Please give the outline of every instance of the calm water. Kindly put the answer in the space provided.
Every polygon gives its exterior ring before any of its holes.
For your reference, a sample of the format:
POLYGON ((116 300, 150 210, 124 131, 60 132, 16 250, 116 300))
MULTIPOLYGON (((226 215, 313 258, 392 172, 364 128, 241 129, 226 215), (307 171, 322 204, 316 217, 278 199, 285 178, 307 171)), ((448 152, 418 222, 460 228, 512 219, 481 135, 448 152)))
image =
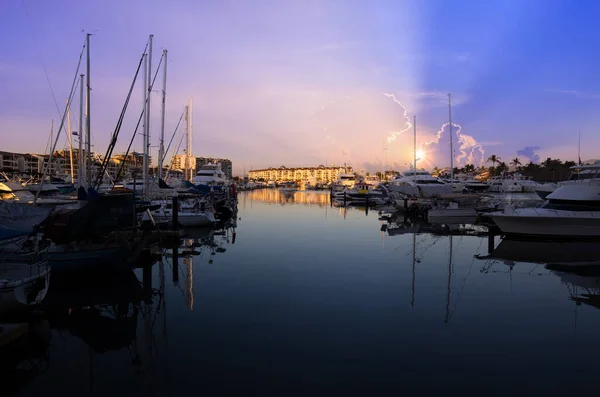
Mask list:
MULTIPOLYGON (((141 269, 135 275, 83 280, 50 291, 49 299, 55 307, 31 334, 38 335, 9 362, 5 356, 2 377, 18 384, 14 395, 25 396, 66 393, 81 395, 279 395, 399 395, 402 391, 418 395, 455 392, 477 395, 497 395, 526 390, 528 395, 564 395, 569 392, 595 390, 600 362, 600 311, 594 305, 597 279, 550 271, 543 265, 495 259, 475 259, 475 255, 488 255, 488 238, 462 235, 393 234, 395 225, 381 220, 378 212, 330 207, 327 194, 302 191, 286 198, 273 189, 241 193, 237 226, 220 235, 202 235, 186 241, 188 255, 181 250, 178 267, 170 255, 152 267, 152 291, 143 290, 137 281, 145 280, 141 269)), ((554 257, 551 248, 524 246, 531 260, 544 261, 543 255, 554 257)), ((555 245, 563 253, 577 248, 555 245)), ((521 255, 508 244, 507 252, 521 255)))

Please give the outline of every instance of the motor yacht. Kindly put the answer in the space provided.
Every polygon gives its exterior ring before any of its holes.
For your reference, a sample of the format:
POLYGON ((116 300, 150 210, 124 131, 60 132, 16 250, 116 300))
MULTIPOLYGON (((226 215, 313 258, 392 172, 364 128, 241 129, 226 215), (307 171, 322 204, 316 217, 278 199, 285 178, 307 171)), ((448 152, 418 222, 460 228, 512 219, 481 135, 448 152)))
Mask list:
POLYGON ((562 186, 547 196, 547 201, 540 207, 514 209, 510 206, 505 208, 503 212, 492 212, 487 215, 500 229, 504 234, 531 236, 572 238, 581 237, 600 237, 600 185, 571 184, 562 186))
POLYGON ((391 180, 388 188, 391 192, 395 192, 412 197, 421 197, 425 198, 441 196, 445 194, 449 194, 453 192, 452 184, 447 184, 434 177, 428 172, 424 170, 409 170, 391 180))

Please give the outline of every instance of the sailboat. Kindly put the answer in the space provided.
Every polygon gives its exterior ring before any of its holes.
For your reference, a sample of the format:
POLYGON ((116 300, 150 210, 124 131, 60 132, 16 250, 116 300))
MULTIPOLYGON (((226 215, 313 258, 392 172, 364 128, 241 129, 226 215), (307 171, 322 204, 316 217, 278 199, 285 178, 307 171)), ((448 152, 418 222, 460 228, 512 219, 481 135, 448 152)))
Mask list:
MULTIPOLYGON (((435 207, 429 210, 427 215, 430 222, 439 223, 456 223, 458 217, 461 223, 474 223, 477 216, 477 211, 476 206, 481 202, 482 196, 472 195, 457 194, 455 195, 445 195, 442 200, 439 200, 434 203, 435 207)), ((454 159, 453 144, 451 94, 448 94, 449 121, 448 123, 450 135, 450 187, 454 182, 454 169, 453 165, 454 159)))

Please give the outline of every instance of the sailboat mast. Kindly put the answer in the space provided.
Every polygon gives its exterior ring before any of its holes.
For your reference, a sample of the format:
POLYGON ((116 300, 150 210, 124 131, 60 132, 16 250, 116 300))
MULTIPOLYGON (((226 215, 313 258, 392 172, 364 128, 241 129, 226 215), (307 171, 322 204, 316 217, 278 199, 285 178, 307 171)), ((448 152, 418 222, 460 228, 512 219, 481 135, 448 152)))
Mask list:
POLYGON ((414 139, 413 156, 413 179, 416 180, 416 167, 417 157, 416 138, 417 131, 416 124, 416 115, 414 115, 413 120, 414 139))
POLYGON ((578 165, 580 165, 582 164, 581 159, 581 153, 580 155, 581 149, 581 130, 579 127, 578 136, 578 165))
POLYGON ((144 168, 145 168, 143 192, 146 196, 148 190, 149 184, 150 151, 150 118, 152 83, 152 59, 153 37, 152 33, 149 37, 149 47, 147 59, 147 86, 148 94, 147 92, 146 111, 145 115, 146 119, 146 136, 145 155, 144 157, 145 161, 144 168))
POLYGON ((191 96, 189 99, 189 119, 188 117, 189 123, 189 149, 186 153, 189 155, 190 169, 189 180, 191 181, 195 172, 195 163, 193 160, 193 104, 193 100, 191 96))
MULTIPOLYGON (((52 157, 52 150, 54 138, 53 137, 53 131, 54 119, 52 119, 51 122, 51 127, 49 144, 48 151, 49 156, 48 161, 46 164, 46 172, 50 173, 51 176, 50 164, 50 160, 52 157)), ((44 162, 42 159, 42 166, 40 170, 39 161, 38 164, 38 173, 42 174, 44 171, 44 162)))
POLYGON ((189 136, 189 105, 188 105, 186 106, 185 107, 185 117, 186 125, 185 130, 186 140, 186 144, 184 160, 184 179, 189 181, 189 177, 188 179, 189 174, 188 170, 189 166, 188 164, 189 162, 189 146, 190 141, 189 136))
POLYGON ((158 175, 159 179, 163 178, 163 160, 165 155, 164 152, 164 140, 165 122, 166 90, 167 68, 167 51, 166 48, 163 52, 163 86, 162 93, 161 126, 161 132, 159 148, 158 163, 158 175))
POLYGON ((78 182, 79 186, 85 185, 84 180, 85 179, 84 175, 83 144, 83 123, 84 101, 84 75, 80 73, 80 99, 79 122, 79 128, 78 135, 79 139, 78 146, 78 182))
POLYGON ((143 186, 143 193, 145 196, 146 190, 146 183, 148 171, 148 132, 147 117, 148 109, 147 105, 148 99, 148 81, 147 77, 149 73, 148 72, 148 55, 144 54, 144 67, 143 90, 144 90, 143 97, 144 102, 143 133, 143 152, 142 177, 144 185, 143 186))
POLYGON ((90 38, 91 34, 89 32, 86 37, 86 107, 86 161, 87 159, 86 179, 87 187, 90 188, 92 183, 91 166, 92 168, 91 145, 91 116, 90 112, 91 104, 90 67, 90 38))
POLYGON ((72 131, 71 129, 70 108, 70 104, 68 99, 66 100, 67 108, 67 132, 69 145, 70 155, 70 169, 71 183, 73 183, 74 175, 73 153, 72 131))
POLYGON ((449 125, 450 147, 450 166, 451 184, 454 179, 453 152, 453 131, 451 107, 451 95, 449 92, 448 96, 449 116, 449 125))

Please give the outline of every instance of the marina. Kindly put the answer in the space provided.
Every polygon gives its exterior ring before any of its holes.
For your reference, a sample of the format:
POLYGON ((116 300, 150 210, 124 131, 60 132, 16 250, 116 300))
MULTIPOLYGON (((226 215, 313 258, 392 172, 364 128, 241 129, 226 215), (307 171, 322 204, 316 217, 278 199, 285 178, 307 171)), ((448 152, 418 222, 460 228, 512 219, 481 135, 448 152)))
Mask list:
POLYGON ((161 5, 118 1, 51 3, 8 0, 0 30, 7 38, 0 64, 3 92, 0 103, 0 397, 75 396, 444 396, 563 396, 597 391, 600 315, 600 176, 597 60, 589 50, 598 42, 595 26, 600 4, 489 3, 470 0, 413 2, 172 2, 161 5))

